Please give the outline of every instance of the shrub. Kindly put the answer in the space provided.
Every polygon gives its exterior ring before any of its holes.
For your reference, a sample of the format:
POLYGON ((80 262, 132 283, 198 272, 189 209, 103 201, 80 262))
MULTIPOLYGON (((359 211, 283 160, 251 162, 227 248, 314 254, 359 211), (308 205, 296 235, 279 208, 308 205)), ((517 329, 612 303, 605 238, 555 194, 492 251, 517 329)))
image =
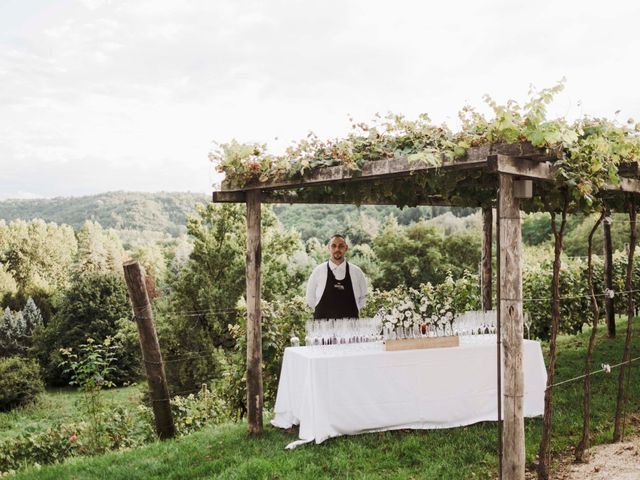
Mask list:
MULTIPOLYGON (((300 339, 304 338, 305 321, 311 318, 311 313, 303 298, 294 296, 291 300, 278 300, 271 302, 262 301, 263 390, 265 408, 269 409, 274 405, 276 396, 284 349, 289 346, 291 337, 295 335, 300 339)), ((246 409, 246 383, 245 379, 246 361, 246 312, 241 312, 238 316, 238 324, 228 325, 235 342, 235 348, 231 351, 218 350, 216 357, 220 365, 221 375, 213 384, 213 391, 216 396, 224 401, 232 417, 239 418, 245 415, 246 409)))
MULTIPOLYGON (((13 472, 30 465, 59 463, 70 457, 80 455, 88 455, 95 452, 89 426, 85 421, 75 424, 64 424, 56 425, 44 431, 36 431, 34 427, 29 427, 20 436, 0 442, 0 478, 4 473, 13 472)), ((138 447, 151 442, 157 438, 152 427, 152 417, 149 408, 141 406, 137 409, 132 409, 119 406, 111 410, 101 412, 104 434, 101 438, 102 442, 101 449, 105 451, 138 447)))
POLYGON ((57 463, 74 454, 80 446, 76 441, 77 428, 73 426, 55 426, 43 432, 26 431, 20 436, 0 443, 0 477, 3 473, 15 471, 28 465, 39 464, 57 463))
POLYGON ((208 425, 216 424, 229 419, 229 412, 224 400, 214 394, 204 384, 197 395, 191 394, 187 396, 177 396, 171 399, 172 414, 178 435, 187 435, 208 425))
POLYGON ((38 365, 34 360, 26 359, 19 357, 8 357, 6 358, 0 358, 0 411, 6 411, 31 402, 36 399, 37 395, 44 391, 44 386, 40 376, 40 370, 38 365))

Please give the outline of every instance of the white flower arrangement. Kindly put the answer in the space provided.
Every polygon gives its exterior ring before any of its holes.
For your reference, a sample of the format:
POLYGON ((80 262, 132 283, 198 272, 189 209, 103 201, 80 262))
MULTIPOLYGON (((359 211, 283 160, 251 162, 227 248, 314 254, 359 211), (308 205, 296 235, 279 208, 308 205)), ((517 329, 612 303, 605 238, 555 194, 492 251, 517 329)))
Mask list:
POLYGON ((382 325, 383 330, 389 332, 396 332, 411 330, 426 334, 430 328, 436 332, 440 330, 444 331, 447 325, 452 325, 455 317, 455 311, 453 307, 451 298, 446 298, 436 301, 425 294, 420 292, 414 292, 414 300, 407 296, 393 299, 392 303, 386 307, 381 308, 377 315, 382 325))

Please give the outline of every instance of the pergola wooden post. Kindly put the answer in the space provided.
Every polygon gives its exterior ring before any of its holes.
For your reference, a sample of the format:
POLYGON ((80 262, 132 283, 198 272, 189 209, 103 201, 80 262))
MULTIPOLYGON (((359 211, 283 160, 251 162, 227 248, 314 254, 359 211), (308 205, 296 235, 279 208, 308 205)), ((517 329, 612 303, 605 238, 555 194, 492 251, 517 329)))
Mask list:
POLYGON ((503 449, 502 470, 502 478, 509 480, 515 479, 525 480, 525 448, 523 403, 524 385, 523 362, 522 270, 521 263, 522 253, 521 225, 519 201, 514 194, 514 180, 511 175, 499 174, 498 214, 499 220, 499 282, 498 295, 502 345, 504 371, 503 394, 503 417, 502 440, 503 449))
POLYGON ((483 229, 481 255, 481 282, 482 289, 481 293, 482 305, 482 310, 487 311, 492 310, 492 239, 493 217, 491 204, 482 208, 482 221, 483 229))
POLYGON ((246 328, 247 332, 247 363, 246 367, 248 431, 252 434, 262 433, 263 427, 263 388, 262 365, 261 304, 261 203, 259 190, 254 190, 247 193, 246 197, 247 215, 247 248, 246 252, 247 320, 246 328))

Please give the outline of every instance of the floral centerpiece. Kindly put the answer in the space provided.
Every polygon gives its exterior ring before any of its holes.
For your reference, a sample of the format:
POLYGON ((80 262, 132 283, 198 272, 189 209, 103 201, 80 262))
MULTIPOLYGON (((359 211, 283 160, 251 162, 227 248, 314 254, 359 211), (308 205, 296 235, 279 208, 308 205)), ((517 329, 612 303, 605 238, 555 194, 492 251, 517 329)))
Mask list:
POLYGON ((397 335, 400 334, 407 335, 408 332, 414 332, 421 324, 422 318, 416 307, 415 303, 409 296, 405 296, 390 306, 381 308, 378 313, 382 321, 383 331, 388 332, 393 332, 397 335))
POLYGON ((429 283, 421 285, 420 290, 403 288, 399 287, 393 290, 393 294, 386 297, 376 315, 382 324, 383 332, 389 337, 401 337, 432 336, 453 335, 454 330, 453 326, 457 312, 454 300, 455 282, 446 281, 435 287, 429 283))

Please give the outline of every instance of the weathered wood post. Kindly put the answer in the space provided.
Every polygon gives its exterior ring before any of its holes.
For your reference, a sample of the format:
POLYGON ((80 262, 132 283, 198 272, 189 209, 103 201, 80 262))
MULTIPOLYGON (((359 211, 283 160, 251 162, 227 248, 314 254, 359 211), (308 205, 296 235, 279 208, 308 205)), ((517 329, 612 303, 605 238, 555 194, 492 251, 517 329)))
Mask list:
MULTIPOLYGON (((606 289, 613 290, 613 251, 611 231, 610 212, 609 208, 605 206, 605 218, 603 222, 603 234, 604 240, 603 244, 604 264, 604 283, 606 289)), ((605 297, 604 301, 606 316, 607 336, 612 339, 616 334, 614 298, 605 297)))
POLYGON ((136 323, 138 329, 143 360, 147 377, 157 433, 160 439, 167 439, 175 436, 175 428, 171 411, 168 386, 166 380, 160 347, 153 319, 153 315, 146 287, 144 274, 137 261, 129 261, 123 264, 125 277, 136 323))
POLYGON ((262 433, 263 427, 263 389, 262 368, 261 304, 261 203, 259 190, 246 192, 247 216, 246 275, 247 297, 247 365, 246 370, 248 431, 252 434, 262 433))
POLYGON ((514 195, 514 181, 512 176, 505 174, 499 174, 499 238, 500 252, 499 305, 504 362, 503 405, 503 447, 504 451, 502 463, 503 479, 511 479, 525 480, 525 450, 523 404, 524 383, 523 364, 522 272, 521 265, 521 225, 519 201, 514 195))
POLYGON ((482 210, 483 234, 482 239, 481 269, 482 301, 482 307, 483 311, 487 311, 492 310, 492 233, 493 215, 491 206, 484 206, 482 210))

